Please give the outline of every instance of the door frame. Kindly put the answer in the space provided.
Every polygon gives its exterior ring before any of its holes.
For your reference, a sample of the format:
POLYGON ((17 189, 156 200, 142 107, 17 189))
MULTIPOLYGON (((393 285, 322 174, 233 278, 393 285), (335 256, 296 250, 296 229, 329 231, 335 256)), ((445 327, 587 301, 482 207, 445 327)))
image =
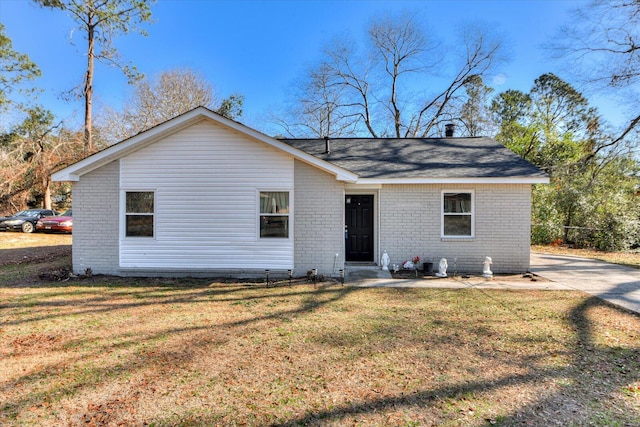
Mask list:
MULTIPOLYGON (((346 224, 346 198, 349 196, 373 196, 373 204, 372 202, 373 214, 372 230, 373 236, 373 246, 372 255, 373 259, 369 262, 379 265, 379 228, 379 194, 378 189, 354 189, 346 188, 343 199, 343 229, 346 224)), ((343 239, 344 245, 345 263, 354 262, 358 261, 346 261, 347 256, 346 239, 343 239)))

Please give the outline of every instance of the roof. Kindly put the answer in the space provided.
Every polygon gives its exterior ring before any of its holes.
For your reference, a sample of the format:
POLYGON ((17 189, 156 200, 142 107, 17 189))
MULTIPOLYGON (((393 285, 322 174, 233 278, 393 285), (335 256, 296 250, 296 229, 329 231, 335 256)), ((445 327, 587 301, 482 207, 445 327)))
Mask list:
POLYGON ((261 142, 290 155, 294 158, 336 176, 337 180, 354 183, 357 179, 357 175, 334 164, 270 137, 256 130, 222 116, 204 107, 198 107, 181 115, 153 127, 132 137, 111 146, 52 174, 52 181, 78 181, 81 176, 106 164, 124 157, 159 140, 188 127, 203 120, 208 120, 240 133, 253 140, 261 142))
POLYGON ((275 139, 235 121, 226 118, 204 107, 199 107, 107 148, 54 173, 51 178, 55 181, 78 181, 81 176, 106 164, 124 157, 157 141, 203 120, 209 120, 244 135, 252 140, 264 143, 301 161, 335 176, 337 180, 349 183, 370 184, 400 183, 404 184, 427 183, 549 183, 548 175, 491 138, 413 138, 409 139, 391 138, 345 138, 329 139, 330 153, 326 152, 326 139, 275 139))
POLYGON ((358 182, 383 183, 404 182, 411 183, 498 182, 547 183, 549 179, 547 174, 493 139, 484 137, 449 137, 445 138, 337 138, 328 140, 331 152, 327 153, 325 139, 281 139, 281 141, 358 175, 358 182))

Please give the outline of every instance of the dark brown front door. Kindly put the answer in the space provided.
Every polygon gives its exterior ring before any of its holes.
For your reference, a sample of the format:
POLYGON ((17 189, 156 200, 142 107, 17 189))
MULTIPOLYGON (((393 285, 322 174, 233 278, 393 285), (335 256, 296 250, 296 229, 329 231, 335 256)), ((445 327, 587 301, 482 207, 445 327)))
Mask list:
POLYGON ((345 201, 345 234, 346 256, 346 261, 373 261, 373 222, 374 218, 373 209, 373 195, 347 195, 345 201))

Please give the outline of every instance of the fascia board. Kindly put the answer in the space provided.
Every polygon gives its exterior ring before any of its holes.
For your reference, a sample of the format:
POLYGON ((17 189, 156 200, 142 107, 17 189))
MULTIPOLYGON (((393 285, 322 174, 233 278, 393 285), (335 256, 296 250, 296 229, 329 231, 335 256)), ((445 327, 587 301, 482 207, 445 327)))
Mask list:
POLYGON ((481 177, 473 178, 474 177, 467 178, 463 177, 459 178, 451 177, 452 178, 443 177, 441 178, 389 178, 385 179, 363 178, 357 180, 357 184, 378 184, 382 185, 387 184, 549 184, 549 177, 511 177, 507 178, 493 177, 485 178, 481 177))

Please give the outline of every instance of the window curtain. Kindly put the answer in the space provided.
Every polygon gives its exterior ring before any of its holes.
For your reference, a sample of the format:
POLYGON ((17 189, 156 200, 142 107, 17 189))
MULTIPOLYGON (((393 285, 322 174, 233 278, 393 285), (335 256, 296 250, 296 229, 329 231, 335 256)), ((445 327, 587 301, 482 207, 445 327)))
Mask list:
POLYGON ((270 214, 268 213, 274 214, 279 213, 284 214, 289 213, 289 196, 288 192, 260 192, 260 212, 263 213, 270 214))
POLYGON ((446 193, 445 196, 445 213, 471 213, 471 194, 467 193, 446 193))

